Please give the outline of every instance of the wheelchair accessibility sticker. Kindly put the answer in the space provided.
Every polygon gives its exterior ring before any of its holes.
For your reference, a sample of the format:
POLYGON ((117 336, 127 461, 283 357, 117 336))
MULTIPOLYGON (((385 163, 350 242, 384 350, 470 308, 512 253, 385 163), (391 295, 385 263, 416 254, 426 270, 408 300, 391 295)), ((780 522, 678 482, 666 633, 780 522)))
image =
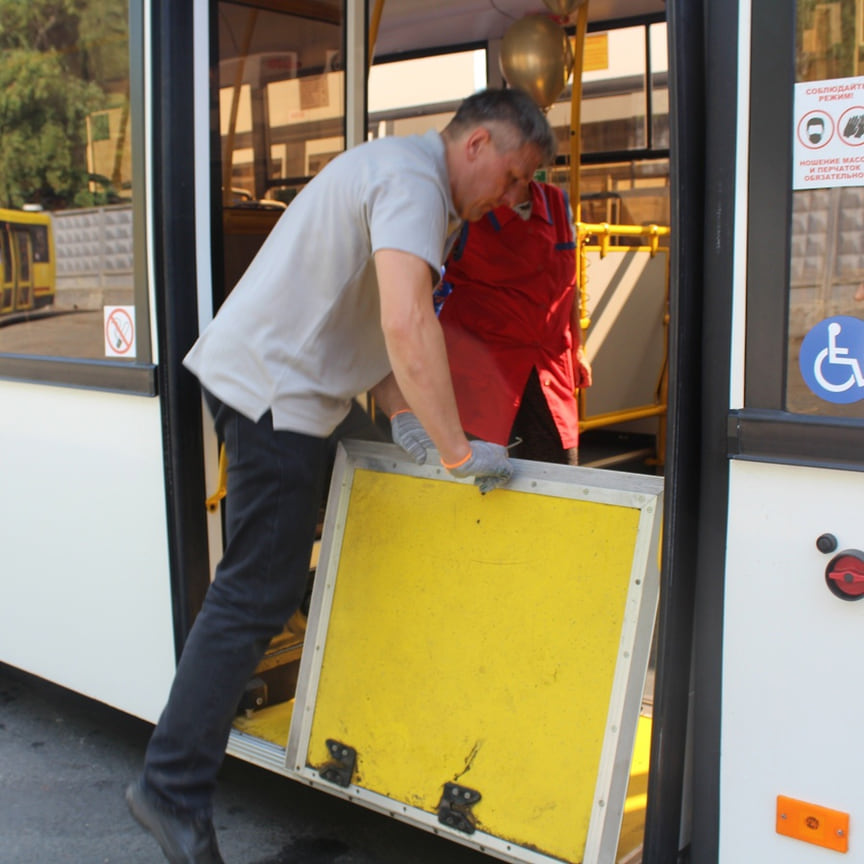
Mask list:
POLYGON ((806 384, 815 395, 827 401, 840 404, 852 403, 864 398, 864 320, 847 316, 836 316, 822 321, 813 327, 803 339, 799 359, 800 370, 806 384))

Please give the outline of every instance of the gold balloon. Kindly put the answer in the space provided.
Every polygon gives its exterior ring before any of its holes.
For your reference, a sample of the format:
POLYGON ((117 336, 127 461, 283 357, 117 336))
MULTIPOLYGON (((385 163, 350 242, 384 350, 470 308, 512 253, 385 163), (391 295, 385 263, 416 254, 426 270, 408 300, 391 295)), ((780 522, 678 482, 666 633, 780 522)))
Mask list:
POLYGON ((584 4, 588 0, 544 0, 544 4, 553 14, 561 16, 569 16, 575 9, 584 4))
POLYGON ((573 58, 569 40, 562 27, 545 15, 533 14, 518 20, 511 25, 505 33, 502 42, 499 63, 503 75, 509 86, 526 91, 541 108, 547 109, 562 92, 572 72, 573 58))

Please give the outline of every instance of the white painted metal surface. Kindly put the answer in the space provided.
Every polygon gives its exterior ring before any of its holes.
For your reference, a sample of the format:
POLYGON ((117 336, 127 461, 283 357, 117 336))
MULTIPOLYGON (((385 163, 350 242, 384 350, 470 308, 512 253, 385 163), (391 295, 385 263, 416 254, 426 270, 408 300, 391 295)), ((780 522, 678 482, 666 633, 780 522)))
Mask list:
POLYGON ((736 461, 731 466, 724 634, 720 839, 720 864, 754 861, 799 864, 836 861, 864 862, 864 838, 854 830, 864 822, 863 759, 855 734, 864 711, 864 688, 861 684, 860 660, 864 626, 864 602, 839 600, 826 587, 825 568, 832 556, 817 551, 816 538, 826 532, 834 533, 841 549, 864 548, 861 502, 864 498, 864 476, 860 473, 736 461), (775 833, 776 795, 784 795, 851 814, 850 845, 847 856, 775 833))
MULTIPOLYGON (((160 402, 158 398, 3 380, 0 385, 0 474, 4 494, 0 498, 0 657, 10 664, 153 722, 162 710, 175 667, 160 402)), ((149 292, 150 332, 156 334, 151 233, 148 229, 145 255, 149 292)), ((150 68, 145 69, 145 127, 150 128, 150 68)), ((143 4, 146 65, 149 57, 149 4, 143 4)), ((149 136, 144 159, 148 168, 153 162, 149 136)), ((149 183, 143 184, 149 213, 152 199, 149 183)), ((158 345, 154 337, 151 347, 153 363, 158 363, 158 345)))
POLYGON ((162 708, 174 667, 161 428, 159 404, 156 398, 0 381, 0 475, 4 493, 0 498, 0 655, 6 662, 146 719, 154 720, 162 708))

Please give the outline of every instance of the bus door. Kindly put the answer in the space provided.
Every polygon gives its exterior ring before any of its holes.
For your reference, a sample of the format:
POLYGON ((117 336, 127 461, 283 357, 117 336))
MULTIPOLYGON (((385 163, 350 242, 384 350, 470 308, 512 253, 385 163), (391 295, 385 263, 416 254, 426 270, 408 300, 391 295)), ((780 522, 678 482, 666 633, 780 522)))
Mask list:
POLYGON ((218 11, 220 163, 222 230, 216 244, 223 251, 214 276, 216 306, 230 292, 293 197, 334 156, 345 149, 344 127, 345 119, 344 72, 341 67, 343 20, 337 5, 317 4, 313 12, 294 12, 290 4, 218 0, 218 11))
POLYGON ((33 246, 29 226, 10 226, 13 251, 13 258, 15 262, 16 287, 14 309, 18 311, 30 309, 33 305, 33 246))
MULTIPOLYGON (((352 510, 351 530, 362 524, 359 536, 323 531, 320 560, 312 560, 316 571, 309 606, 287 624, 270 645, 244 695, 228 747, 229 752, 268 766, 336 794, 353 785, 360 801, 468 845, 493 849, 507 861, 567 860, 583 860, 582 851, 589 850, 584 860, 606 861, 615 855, 635 738, 650 738, 650 726, 644 722, 640 712, 656 598, 656 578, 638 575, 633 582, 644 599, 640 601, 641 619, 627 617, 639 631, 638 650, 629 644, 619 651, 619 639, 610 608, 625 609, 626 577, 612 599, 603 589, 595 596, 599 609, 587 613, 587 601, 576 581, 566 577, 573 559, 573 519, 558 516, 557 505, 540 496, 544 475, 529 479, 538 494, 514 499, 533 506, 533 515, 520 521, 534 533, 534 522, 556 526, 550 541, 527 536, 512 564, 565 581, 567 590, 575 593, 570 604, 563 603, 551 584, 541 589, 539 576, 531 581, 537 592, 530 600, 520 591, 508 592, 512 625, 500 625, 504 617, 498 599, 490 605, 483 579, 460 578, 454 592, 438 590, 434 599, 437 612, 420 616, 422 623, 373 601, 371 613, 402 622, 403 630, 394 636, 380 618, 357 614, 341 619, 344 593, 333 597, 328 593, 333 582, 327 567, 337 556, 342 564, 340 583, 348 593, 358 584, 371 601, 379 599, 379 588, 399 602, 407 602, 413 611, 426 609, 426 586, 441 580, 440 574, 421 573, 417 565, 408 565, 419 577, 414 585, 394 593, 387 587, 390 569, 376 570, 377 589, 369 589, 373 578, 354 581, 351 576, 367 573, 362 557, 368 549, 377 563, 388 548, 392 553, 427 561, 428 555, 417 549, 402 550, 391 535, 392 517, 368 519, 352 510), (608 628, 603 667, 609 674, 598 688, 589 687, 578 672, 571 681, 580 680, 586 692, 579 694, 569 690, 559 706, 550 708, 546 691, 535 683, 542 676, 540 658, 558 657, 550 630, 555 629, 563 652, 572 659, 573 619, 552 614, 559 604, 581 609, 584 620, 608 628), (552 750, 533 754, 536 790, 526 790, 523 745, 540 722, 557 726, 553 732, 536 733, 552 750), (463 800, 442 800, 443 780, 465 773, 470 766, 473 786, 468 796, 479 805, 469 814, 463 800), (321 672, 314 666, 319 634, 326 630, 330 639, 325 671, 328 681, 353 682, 350 693, 339 685, 319 687, 321 672), (581 746, 570 749, 566 757, 552 751, 566 737, 581 741, 590 739, 597 748, 576 766, 572 760, 584 752, 581 746), (336 734, 332 722, 341 714, 339 738, 346 750, 342 766, 329 764, 328 736, 336 734), (622 656, 634 674, 616 680, 614 691, 623 704, 609 707, 615 665, 610 658, 622 656), (480 663, 486 682, 491 674, 498 679, 492 688, 478 688, 469 663, 480 663), (477 645, 487 639, 482 634, 508 631, 520 635, 506 645, 491 647, 498 639, 490 634, 482 652, 477 645), (603 738, 608 711, 620 711, 622 719, 609 724, 616 742, 615 747, 603 738), (494 704, 494 699, 524 687, 529 693, 512 698, 519 708, 494 704), (591 717, 591 734, 581 725, 576 729, 571 708, 578 703, 580 723, 591 717), (547 505, 555 508, 555 518, 544 521, 535 514, 547 505), (406 720, 408 702, 427 708, 406 720), (333 624, 321 614, 317 604, 326 610, 337 609, 333 624), (448 714, 448 706, 459 704, 459 725, 448 714), (375 719, 362 715, 363 707, 375 704, 375 719), (371 655, 381 656, 385 668, 365 661, 371 655), (358 772, 347 757, 348 748, 356 751, 358 772), (423 647, 445 642, 447 654, 423 647), (498 727, 488 734, 490 743, 481 747, 489 722, 498 727), (537 617, 525 623, 525 608, 534 609, 537 617), (409 662, 400 653, 403 644, 413 654, 409 662), (479 627, 476 619, 482 614, 490 630, 479 627), (411 741, 406 743, 403 730, 411 723, 411 741), (531 670, 529 643, 538 665, 531 670), (431 631, 417 637, 420 623, 431 631), (523 807, 522 798, 533 799, 530 808, 523 807), (423 681, 423 695, 418 700, 418 682, 423 681), (451 673, 459 668, 464 671, 455 680, 451 673), (549 611, 548 617, 536 611, 542 607, 549 611), (548 814, 548 820, 538 818, 539 811, 548 814), (301 648, 306 659, 304 668, 300 660, 301 648), (453 639, 443 639, 445 632, 455 635, 453 639), (290 728, 292 737, 283 754, 290 728), (547 698, 544 706, 533 700, 547 698), (380 681, 394 682, 391 689, 380 681), (312 727, 305 722, 316 716, 312 727), (524 563, 536 555, 533 565, 524 563), (643 660, 641 673, 634 671, 643 660), (374 728, 373 741, 367 734, 374 728), (392 649, 382 647, 392 641, 392 649)), ((201 297, 204 308, 212 300, 214 308, 232 287, 278 215, 278 203, 289 204, 294 194, 340 150, 376 134, 411 134, 423 122, 444 124, 462 96, 469 92, 477 74, 478 59, 483 59, 483 77, 498 64, 494 52, 455 50, 456 69, 470 73, 449 94, 444 84, 435 92, 433 122, 422 116, 423 110, 431 114, 427 89, 411 97, 378 91, 374 121, 364 128, 363 98, 358 99, 357 82, 366 79, 364 30, 360 4, 345 4, 345 24, 329 20, 322 6, 320 19, 308 14, 299 22, 293 14, 277 12, 273 3, 219 1, 218 6, 218 67, 219 121, 219 154, 213 154, 212 163, 217 165, 221 198, 215 203, 223 218, 214 220, 213 297, 201 297), (402 103, 393 100, 413 98, 418 102, 401 114, 402 103), (353 37, 342 51, 343 25, 353 37), (344 74, 351 74, 347 95, 343 96, 344 74), (311 41, 305 45, 299 40, 305 28, 311 41)), ((456 511, 447 501, 434 501, 438 509, 424 510, 412 499, 418 487, 428 504, 425 485, 402 485, 418 479, 406 465, 371 480, 364 464, 356 471, 376 492, 362 500, 376 500, 401 522, 403 510, 415 524, 456 511)), ((472 487, 441 482, 439 477, 428 489, 444 496, 454 495, 460 503, 459 531, 481 524, 498 526, 493 532, 503 541, 510 536, 500 522, 487 522, 488 515, 467 519, 466 514, 487 503, 472 487)), ((640 801, 647 773, 647 761, 635 773, 634 793, 625 808, 636 816, 632 831, 622 830, 623 850, 630 857, 642 834, 640 801)), ((461 574, 460 552, 451 547, 453 531, 445 527, 435 545, 433 569, 445 569, 440 559, 447 559, 447 574, 461 574)), ((593 656, 578 658, 573 667, 598 669, 599 640, 587 634, 588 623, 575 626, 580 632, 580 645, 589 646, 593 656)), ((638 530, 634 520, 632 538, 647 572, 655 574, 657 555, 647 532, 637 545, 638 530)), ((639 495, 657 511, 661 481, 657 478, 638 479, 639 495)), ((332 493, 326 509, 326 520, 349 506, 348 498, 332 493)), ((625 41, 634 36, 643 49, 651 34, 648 21, 635 33, 622 34, 625 41)), ((343 463, 333 477, 354 477, 358 462, 343 463)), ((610 527, 609 548, 626 549, 626 540, 610 527)), ((449 32, 454 45, 463 46, 464 32, 454 24, 449 32)), ((599 555, 596 535, 590 542, 592 561, 599 555)), ((630 576, 630 562, 615 569, 618 575, 630 576)), ((570 102, 558 106, 569 125, 570 102)), ((446 12, 428 13, 444 27, 446 12)), ((218 518, 219 491, 210 500, 218 518)), ((512 575, 516 571, 499 562, 494 566, 512 575)), ((502 507, 508 497, 502 493, 493 499, 502 507)), ((510 19, 505 17, 495 23, 504 30, 510 19)), ((389 44, 385 38, 380 44, 397 47, 391 34, 389 44)), ((406 567, 404 558, 394 569, 400 572, 406 567)), ((594 564, 582 568, 582 572, 596 572, 594 564)), ((605 578, 592 582, 595 588, 608 582, 605 578)), ((341 480, 334 480, 333 490, 342 489, 341 480)), ((437 54, 422 60, 431 62, 440 58, 437 54)), ((380 452, 367 458, 380 461, 380 452)), ((566 172, 555 175, 561 183, 566 172)), ((401 66, 402 84, 407 76, 401 66)))
MULTIPOLYGON (((213 223, 213 292, 199 301, 201 308, 215 311, 237 282, 284 210, 303 187, 331 158, 346 148, 347 100, 356 96, 346 91, 344 61, 345 19, 337 5, 319 4, 301 11, 288 4, 216 0, 218 60, 217 69, 219 150, 205 161, 217 166, 221 192, 212 209, 222 216, 213 223)), ((263 741, 260 749, 248 738, 244 745, 258 758, 270 742, 286 740, 305 627, 305 613, 299 611, 272 641, 241 704, 242 713, 237 722, 242 726, 247 709, 275 706, 262 732, 259 715, 253 720, 254 735, 263 741)), ((216 544, 222 541, 218 491, 210 501, 210 530, 216 544)), ((213 489, 220 483, 211 461, 209 482, 213 489)), ((352 12, 354 25, 362 28, 362 10, 352 12)), ((210 437, 205 445, 218 454, 219 444, 210 437)), ((356 69, 351 79, 362 80, 356 69)), ((222 553, 213 549, 214 562, 222 553)), ((212 429, 208 418, 204 428, 212 429)))
POLYGON ((0 223, 0 314, 7 313, 13 310, 15 294, 14 271, 12 256, 11 240, 9 234, 9 229, 7 223, 0 223))
MULTIPOLYGON (((729 323, 727 351, 711 333, 706 339, 717 365, 726 366, 725 417, 709 406, 703 415, 706 439, 725 440, 727 477, 702 488, 700 579, 696 610, 697 693, 693 861, 819 862, 833 851, 861 861, 863 837, 853 829, 864 821, 860 753, 849 738, 864 710, 859 668, 864 617, 864 530, 861 517, 864 480, 864 172, 861 168, 864 74, 861 0, 817 4, 806 0, 742 0, 738 5, 737 56, 716 68, 739 69, 737 110, 707 104, 709 153, 705 214, 720 214, 732 204, 733 218, 717 215, 705 252, 706 320, 729 323), (731 286, 731 303, 725 312, 713 305, 725 292, 731 286), (723 513, 712 502, 728 492, 723 513), (716 760, 716 777, 708 781, 710 760, 716 760), (735 193, 722 191, 724 173, 735 193), (737 129, 729 148, 728 128, 737 129)), ((728 33, 728 10, 717 2, 717 18, 728 33)))

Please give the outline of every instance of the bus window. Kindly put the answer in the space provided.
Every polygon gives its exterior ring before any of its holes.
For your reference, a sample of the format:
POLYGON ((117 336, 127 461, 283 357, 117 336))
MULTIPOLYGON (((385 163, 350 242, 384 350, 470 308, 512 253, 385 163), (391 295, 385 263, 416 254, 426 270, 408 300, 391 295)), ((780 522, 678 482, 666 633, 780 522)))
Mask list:
POLYGON ((17 247, 18 277, 21 282, 29 283, 32 278, 31 266, 32 262, 32 252, 29 231, 16 228, 14 231, 17 247))
POLYGON ((790 243, 787 334, 786 410, 801 414, 864 418, 864 207, 864 174, 860 167, 864 113, 857 95, 864 80, 864 40, 861 36, 864 5, 861 0, 814 4, 811 0, 798 0, 793 145, 794 167, 790 243))
MULTIPOLYGON (((670 220, 669 197, 669 159, 658 158, 654 160, 644 160, 584 165, 581 172, 581 217, 583 222, 625 225, 668 225, 670 220)), ((566 177, 554 177, 556 183, 566 184, 566 177)), ((643 242, 639 237, 631 239, 634 244, 643 242)), ((663 238, 660 244, 665 245, 669 238, 663 238)), ((626 244, 628 240, 622 237, 620 241, 626 244)))
MULTIPOLYGON (((135 289, 129 25, 130 9, 141 8, 124 0, 85 0, 63 11, 45 39, 37 7, 25 12, 19 27, 0 37, 0 50, 5 50, 1 79, 16 82, 17 105, 6 113, 0 133, 0 147, 5 155, 0 218, 11 226, 15 254, 4 248, 4 295, 12 287, 18 298, 11 305, 5 302, 0 337, 0 355, 26 355, 130 363, 149 362, 147 292, 142 279, 135 289), (105 324, 107 311, 120 305, 138 324, 134 352, 109 350, 105 324), (60 137, 48 131, 52 123, 67 131, 60 137), (35 70, 38 74, 23 74, 22 70, 35 70), (34 143, 51 140, 52 146, 34 143)), ((23 368, 16 357, 8 364, 11 369, 23 368)), ((66 365, 62 374, 68 383, 71 367, 66 365)), ((47 366, 39 378, 51 379, 47 366)))
POLYGON ((0 314, 11 311, 13 300, 14 286, 11 256, 6 225, 0 221, 0 276, 3 280, 0 284, 0 314))
POLYGON ((12 231, 15 239, 15 254, 13 259, 16 267, 16 297, 14 307, 16 311, 28 310, 32 307, 33 289, 33 255, 29 229, 15 226, 12 231))
MULTIPOLYGON (((585 37, 581 105, 581 159, 580 192, 583 204, 582 221, 614 221, 620 224, 668 224, 669 126, 666 22, 649 22, 642 24, 586 33, 585 37), (628 205, 622 203, 627 196, 632 200, 628 205)), ((549 110, 548 115, 559 140, 559 162, 569 163, 572 80, 549 110)), ((553 180, 567 184, 567 175, 559 170, 553 180)))
POLYGON ((484 48, 374 64, 370 71, 368 92, 369 100, 369 138, 418 134, 423 134, 430 129, 442 130, 449 121, 458 105, 469 94, 487 87, 486 63, 487 53, 484 48))
POLYGON ((48 230, 47 226, 32 226, 29 230, 32 246, 34 263, 48 263, 50 256, 48 238, 48 230))
POLYGON ((343 26, 340 9, 320 4, 316 11, 296 15, 272 10, 268 4, 224 2, 218 4, 219 40, 219 116, 221 151, 218 158, 221 176, 223 229, 222 242, 222 268, 215 275, 216 306, 238 280, 284 209, 304 185, 344 148, 344 73, 342 69, 343 26))
MULTIPOLYGON (((583 81, 581 194, 583 201, 582 221, 640 225, 669 225, 669 168, 668 63, 665 21, 642 24, 586 34, 583 81), (651 81, 650 92, 646 87, 646 79, 651 81)), ((442 129, 465 94, 487 87, 487 49, 480 48, 390 62, 384 57, 372 67, 369 80, 369 136, 421 134, 431 128, 442 129)), ((558 164, 546 178, 566 189, 569 182, 571 85, 567 86, 547 113, 559 141, 558 164)))
MULTIPOLYGON (((585 62, 582 80, 583 94, 581 116, 582 153, 626 150, 643 148, 647 145, 646 110, 646 59, 645 27, 639 26, 585 34, 585 62)), ((569 101, 563 104, 559 102, 550 118, 554 125, 569 128, 569 101)))
POLYGON ((649 25, 650 83, 650 112, 651 122, 649 127, 651 135, 649 146, 659 148, 668 148, 670 144, 669 116, 668 59, 667 27, 665 22, 649 25))

